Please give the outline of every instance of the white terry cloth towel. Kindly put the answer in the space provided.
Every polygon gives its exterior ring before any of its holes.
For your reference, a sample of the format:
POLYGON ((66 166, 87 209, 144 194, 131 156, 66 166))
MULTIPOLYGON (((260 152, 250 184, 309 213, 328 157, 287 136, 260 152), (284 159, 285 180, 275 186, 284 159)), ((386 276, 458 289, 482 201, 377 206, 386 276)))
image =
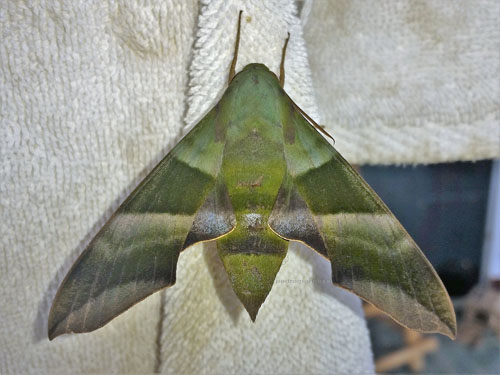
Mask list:
POLYGON ((336 147, 346 159, 355 164, 409 164, 475 160, 500 157, 500 4, 497 0, 460 1, 436 0, 381 0, 376 2, 359 0, 305 0, 301 13, 316 96, 323 123, 336 140, 336 147))
POLYGON ((245 10, 238 70, 248 62, 263 62, 276 72, 286 32, 291 32, 287 64, 286 88, 293 99, 318 120, 301 29, 292 1, 215 1, 202 6, 193 60, 190 64, 199 5, 197 1, 152 0, 106 1, 75 0, 70 2, 48 0, 0 3, 0 174, 1 242, 0 273, 2 281, 0 315, 0 373, 149 373, 155 371, 217 373, 226 372, 373 373, 373 362, 368 335, 358 299, 331 286, 329 264, 305 247, 292 248, 283 265, 278 280, 254 325, 233 295, 214 249, 191 248, 180 255, 177 285, 148 298, 101 329, 88 334, 62 336, 51 342, 47 339, 47 317, 55 292, 71 265, 110 215, 183 133, 186 91, 189 95, 185 124, 191 126, 217 101, 225 86, 234 41, 238 9, 245 10), (188 68, 191 76, 187 92, 188 68))
MULTIPOLYGON (((168 373, 305 373, 369 374, 374 372, 370 341, 359 298, 335 287, 331 284, 331 271, 329 262, 307 247, 295 244, 290 249, 276 278, 276 282, 253 323, 234 293, 214 246, 197 246, 182 253, 178 265, 177 283, 174 288, 166 290, 161 339, 161 358, 160 371, 168 373)), ((289 31, 290 35, 285 64, 285 89, 293 100, 312 117, 318 119, 302 29, 294 3, 288 0, 264 1, 204 1, 199 18, 193 60, 191 67, 186 121, 187 129, 191 128, 216 102, 227 86, 228 71, 233 55, 238 12, 243 9, 240 43, 236 71, 253 62, 263 63, 278 75, 283 44, 289 31)))
POLYGON ((154 372, 157 355, 157 337, 160 312, 160 295, 156 294, 140 303, 102 329, 89 334, 61 336, 50 343, 47 337, 47 318, 55 292, 72 264, 118 205, 153 167, 178 138, 182 126, 188 70, 199 7, 197 1, 143 0, 113 1, 109 0, 33 1, 0 1, 0 280, 0 374, 149 373, 154 372))

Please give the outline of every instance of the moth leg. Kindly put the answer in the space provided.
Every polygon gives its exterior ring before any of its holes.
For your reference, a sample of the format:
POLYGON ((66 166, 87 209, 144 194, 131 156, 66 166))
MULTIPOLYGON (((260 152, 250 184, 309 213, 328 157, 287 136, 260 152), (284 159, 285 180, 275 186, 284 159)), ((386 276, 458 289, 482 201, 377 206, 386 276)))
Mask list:
POLYGON ((239 12, 238 20, 237 33, 236 37, 234 53, 232 62, 230 67, 228 83, 230 83, 234 77, 235 75, 235 69, 236 65, 239 46, 240 35, 241 23, 241 16, 243 11, 241 9, 239 12))
POLYGON ((284 68, 286 51, 288 42, 290 38, 290 34, 289 32, 287 38, 285 41, 284 47, 283 47, 281 60, 280 69, 280 79, 279 77, 281 87, 284 87, 285 76, 285 72, 284 68))

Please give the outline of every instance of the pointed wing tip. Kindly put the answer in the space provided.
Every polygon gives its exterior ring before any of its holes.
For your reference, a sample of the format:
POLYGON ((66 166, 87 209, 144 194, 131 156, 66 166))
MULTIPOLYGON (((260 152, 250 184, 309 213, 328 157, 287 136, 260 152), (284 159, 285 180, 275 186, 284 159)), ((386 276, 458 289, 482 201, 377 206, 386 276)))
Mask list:
POLYGON ((448 337, 452 340, 455 340, 457 332, 456 322, 454 321, 449 324, 440 319, 437 327, 432 327, 428 326, 424 327, 420 326, 413 326, 407 322, 403 322, 397 319, 392 315, 387 312, 382 310, 387 316, 397 323, 408 329, 427 334, 435 334, 433 333, 441 334, 448 337))
POLYGON ((456 330, 455 332, 451 332, 447 334, 448 333, 442 333, 446 336, 452 340, 455 340, 456 338, 456 330))
POLYGON ((422 333, 429 334, 436 333, 441 334, 448 337, 452 340, 455 340, 457 332, 457 327, 454 313, 451 321, 447 322, 441 318, 437 317, 438 321, 437 326, 430 324, 428 325, 426 324, 418 326, 411 326, 411 324, 407 324, 410 322, 403 322, 397 319, 390 314, 384 311, 387 315, 397 323, 403 326, 408 329, 414 330, 422 333))
MULTIPOLYGON (((456 325, 451 327, 443 323, 436 329, 429 329, 415 328, 405 327, 419 332, 429 334, 433 334, 435 333, 440 334, 446 336, 452 340, 455 340, 457 332, 457 328, 456 325)), ((397 322, 400 324, 402 323, 397 322)))
POLYGON ((68 318, 66 317, 58 320, 56 316, 52 315, 52 310, 49 315, 48 324, 48 328, 47 332, 49 341, 53 341, 56 337, 67 334, 90 332, 87 330, 81 330, 81 328, 68 323, 68 318))
POLYGON ((436 333, 441 334, 448 337, 452 340, 455 340, 457 333, 457 327, 455 319, 450 322, 446 322, 440 318, 436 327, 427 326, 423 327, 422 326, 418 327, 416 326, 412 327, 400 321, 389 314, 386 313, 389 317, 393 319, 396 323, 400 324, 407 328, 423 333, 429 334, 436 333))
POLYGON ((51 308, 50 313, 49 311, 48 324, 47 333, 49 341, 51 341, 62 333, 57 332, 57 324, 54 323, 53 309, 51 308))
MULTIPOLYGON (((455 340, 457 333, 457 329, 456 316, 452 305, 450 310, 447 311, 440 316, 438 315, 428 316, 426 320, 418 322, 414 320, 402 319, 402 317, 388 311, 382 307, 364 297, 357 294, 350 290, 352 292, 384 314, 398 324, 408 329, 427 334, 437 333, 448 337, 452 340, 455 340)), ((337 283, 335 285, 345 289, 347 289, 337 283)))
POLYGON ((398 321, 388 314, 387 314, 390 318, 407 329, 408 329, 425 334, 440 334, 446 336, 452 340, 455 340, 457 332, 457 330, 456 326, 452 327, 449 326, 444 323, 440 324, 441 325, 437 328, 432 329, 428 328, 414 327, 410 327, 398 321))
POLYGON ((443 312, 439 315, 436 315, 438 322, 438 328, 433 332, 439 333, 448 337, 452 340, 455 340, 457 333, 457 326, 456 315, 454 307, 452 302, 446 290, 443 285, 443 290, 445 294, 448 301, 448 308, 443 312))
POLYGON ((62 330, 58 329, 58 325, 51 324, 50 320, 49 322, 48 331, 48 337, 49 341, 51 341, 55 339, 57 337, 65 333, 67 332, 61 331, 62 330))
POLYGON ((68 326, 70 327, 63 328, 63 325, 66 321, 53 325, 49 325, 51 324, 49 323, 48 333, 48 337, 49 341, 53 341, 56 337, 67 334, 72 334, 87 333, 92 331, 96 329, 86 330, 82 330, 74 327, 68 326))
POLYGON ((53 340, 57 337, 67 333, 73 333, 73 331, 71 331, 71 327, 65 327, 67 321, 66 319, 58 320, 53 314, 52 309, 49 314, 48 325, 48 330, 47 330, 49 342, 53 340))
POLYGON ((456 321, 454 321, 451 326, 447 325, 443 323, 443 328, 437 333, 440 333, 448 337, 452 340, 455 340, 457 335, 457 326, 456 321))
POLYGON ((72 327, 65 327, 67 320, 67 318, 62 317, 58 315, 57 306, 58 301, 56 296, 49 312, 47 334, 50 341, 54 340, 58 336, 68 333, 72 333, 73 332, 67 329, 72 327))

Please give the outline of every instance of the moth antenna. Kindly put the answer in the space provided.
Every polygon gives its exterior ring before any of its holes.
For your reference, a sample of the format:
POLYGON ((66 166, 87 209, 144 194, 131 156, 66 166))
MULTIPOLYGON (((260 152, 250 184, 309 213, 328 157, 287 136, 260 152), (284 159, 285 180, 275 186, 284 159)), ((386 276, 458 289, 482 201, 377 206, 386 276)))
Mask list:
POLYGON ((228 83, 230 83, 234 77, 235 75, 235 69, 236 65, 239 46, 240 37, 241 21, 242 10, 240 10, 239 13, 238 20, 237 33, 236 37, 234 53, 232 62, 230 67, 228 83))
POLYGON ((285 58, 287 46, 288 42, 290 38, 290 33, 288 32, 286 40, 282 50, 282 54, 280 68, 280 79, 279 77, 281 87, 284 87, 285 77, 285 71, 284 67, 285 63, 285 58))
MULTIPOLYGON (((308 120, 308 122, 321 132, 321 133, 330 138, 335 145, 335 140, 323 127, 319 125, 304 111, 294 102, 289 98, 302 115, 308 120)), ((290 37, 289 31, 287 38, 283 47, 280 68, 280 77, 279 79, 281 87, 284 87, 285 77, 285 68, 284 70, 286 51, 287 47, 290 37)))

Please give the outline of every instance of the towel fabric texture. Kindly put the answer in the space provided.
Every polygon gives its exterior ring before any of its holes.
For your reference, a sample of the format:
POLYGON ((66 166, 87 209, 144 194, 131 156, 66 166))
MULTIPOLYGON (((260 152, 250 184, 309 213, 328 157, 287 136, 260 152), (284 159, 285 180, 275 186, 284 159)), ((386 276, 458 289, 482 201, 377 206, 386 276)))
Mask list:
POLYGON ((49 0, 0 3, 0 277, 2 281, 0 312, 0 373, 136 372, 199 373, 373 373, 373 357, 359 298, 330 285, 330 264, 307 247, 293 243, 277 277, 277 281, 259 313, 256 323, 252 323, 234 294, 213 245, 197 245, 180 254, 176 285, 142 301, 101 329, 89 334, 61 336, 50 343, 47 338, 47 317, 55 292, 71 265, 116 208, 175 143, 215 104, 225 90, 234 43, 238 10, 244 11, 237 71, 250 62, 261 62, 277 73, 286 32, 291 34, 287 55, 285 88, 293 100, 336 138, 336 147, 353 163, 418 163, 498 157, 500 152, 499 107, 499 10, 497 1, 479 1, 473 5, 441 1, 412 1, 369 3, 360 1, 218 0, 211 1, 139 0, 78 0, 67 2, 49 0))
POLYGON ((375 2, 358 0, 308 1, 302 12, 305 37, 317 100, 323 122, 337 140, 336 147, 351 164, 409 164, 446 162, 500 158, 500 2, 496 0, 463 1, 433 0, 404 1, 382 0, 375 2))

